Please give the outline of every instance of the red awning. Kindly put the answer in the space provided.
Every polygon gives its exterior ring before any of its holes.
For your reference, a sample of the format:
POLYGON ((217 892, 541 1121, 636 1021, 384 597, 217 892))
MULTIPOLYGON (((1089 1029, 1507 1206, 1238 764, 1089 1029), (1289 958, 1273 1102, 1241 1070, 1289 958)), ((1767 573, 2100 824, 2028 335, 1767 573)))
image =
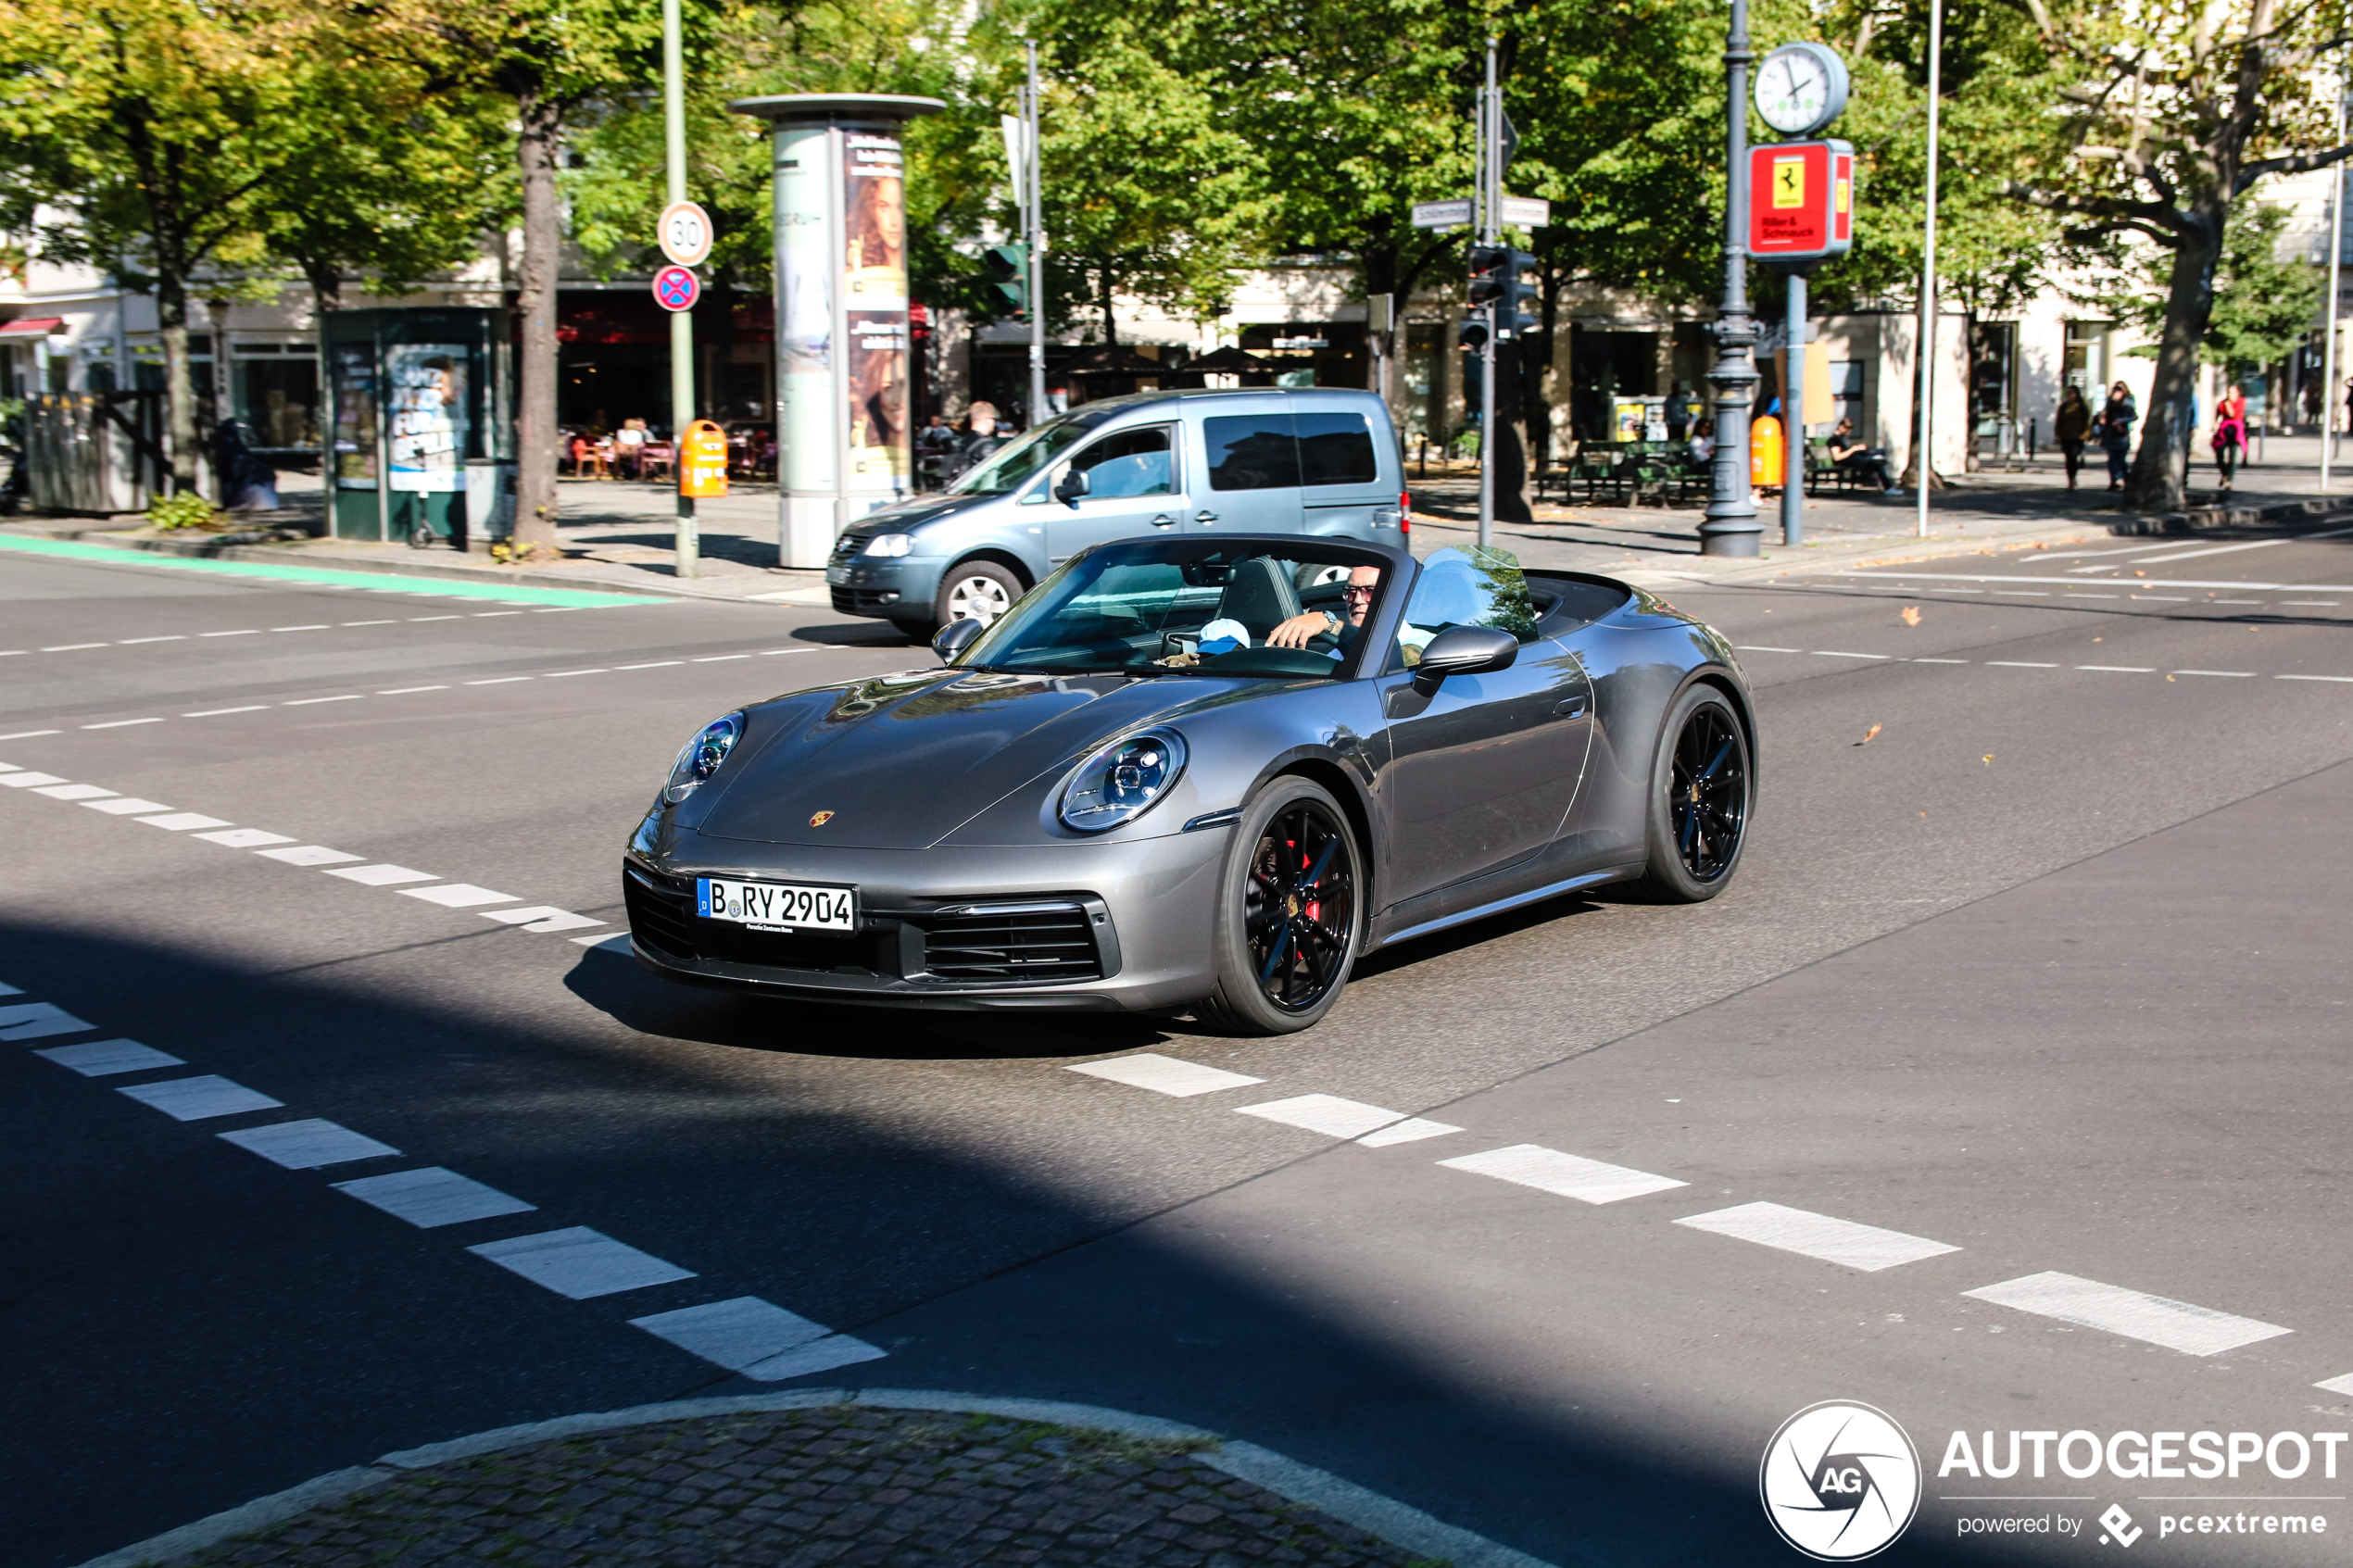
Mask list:
POLYGON ((63 318, 21 318, 0 324, 0 338, 16 337, 44 336, 57 332, 65 325, 63 318))

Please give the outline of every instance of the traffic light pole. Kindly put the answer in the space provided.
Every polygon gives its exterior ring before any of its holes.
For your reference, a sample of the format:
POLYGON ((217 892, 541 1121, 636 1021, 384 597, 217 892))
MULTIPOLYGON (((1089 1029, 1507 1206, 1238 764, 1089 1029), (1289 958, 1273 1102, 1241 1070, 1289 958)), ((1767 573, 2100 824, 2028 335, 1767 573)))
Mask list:
POLYGON ((1755 57, 1749 47, 1747 0, 1732 0, 1725 61, 1727 75, 1727 194, 1724 290, 1716 332, 1719 355, 1708 377, 1715 390, 1715 431, 1710 502, 1699 529, 1702 555, 1755 558, 1760 553, 1762 527, 1756 517, 1749 471, 1749 411, 1758 376, 1751 352, 1757 337, 1745 290, 1745 250, 1748 224, 1746 112, 1748 68, 1755 57))
POLYGON ((1026 424, 1033 427, 1047 417, 1043 278, 1043 257, 1046 244, 1042 219, 1041 160, 1039 147, 1042 119, 1036 44, 1027 44, 1027 72, 1023 108, 1026 125, 1025 150, 1027 168, 1025 238, 1027 243, 1027 302, 1029 318, 1029 403, 1026 424))
MULTIPOLYGON (((693 498, 685 494, 685 445, 686 428, 693 419, 693 335, 690 311, 680 310, 670 313, 671 352, 673 474, 677 493, 674 532, 674 575, 688 580, 698 575, 698 529, 693 498)), ((661 0, 665 153, 668 203, 687 200, 683 96, 682 31, 680 0, 661 0)))
MULTIPOLYGON (((1500 142, 1500 96, 1497 81, 1497 40, 1491 36, 1487 44, 1485 80, 1478 119, 1478 197, 1481 244, 1492 247, 1501 241, 1500 201, 1502 183, 1498 153, 1500 142)), ((1488 331, 1480 351, 1481 398, 1478 530, 1478 544, 1483 547, 1491 545, 1494 512, 1494 454, 1499 422, 1496 408, 1496 359, 1501 315, 1498 300, 1491 300, 1485 305, 1488 331)))

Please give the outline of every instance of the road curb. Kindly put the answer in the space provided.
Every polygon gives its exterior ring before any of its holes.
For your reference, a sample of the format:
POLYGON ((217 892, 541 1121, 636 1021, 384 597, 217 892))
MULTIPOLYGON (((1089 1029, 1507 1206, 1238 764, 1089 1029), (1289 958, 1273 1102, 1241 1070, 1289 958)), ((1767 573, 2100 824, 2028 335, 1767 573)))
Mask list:
POLYGON ((271 546, 198 539, 125 538, 119 530, 97 528, 48 528, 20 522, 5 525, 5 532, 120 550, 126 553, 360 572, 389 576, 736 603, 754 602, 743 596, 712 592, 695 585, 673 583, 621 583, 531 569, 438 562, 428 558, 411 561, 307 555, 271 546))
POLYGON ((1176 1422, 1108 1408, 1059 1401, 997 1398, 937 1390, 816 1388, 780 1393, 667 1401, 504 1427, 385 1454, 371 1464, 338 1470, 85 1562, 77 1568, 135 1568, 221 1544, 384 1486, 407 1472, 511 1449, 671 1422, 848 1404, 875 1408, 987 1415, 1156 1440, 1202 1442, 1198 1461, 1397 1546, 1451 1562, 1453 1568, 1553 1568, 1552 1564, 1436 1518, 1417 1509, 1268 1449, 1176 1422))

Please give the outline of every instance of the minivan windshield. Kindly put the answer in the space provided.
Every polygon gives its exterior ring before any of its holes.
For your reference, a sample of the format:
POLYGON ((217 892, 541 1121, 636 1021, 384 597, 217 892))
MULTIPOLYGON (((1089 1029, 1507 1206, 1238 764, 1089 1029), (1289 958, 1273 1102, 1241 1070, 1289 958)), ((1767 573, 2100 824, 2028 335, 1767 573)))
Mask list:
POLYGON ((1050 466, 1065 451, 1112 415, 1114 409, 1073 411, 1031 429, 948 485, 949 495, 1001 495, 1015 489, 1050 466))

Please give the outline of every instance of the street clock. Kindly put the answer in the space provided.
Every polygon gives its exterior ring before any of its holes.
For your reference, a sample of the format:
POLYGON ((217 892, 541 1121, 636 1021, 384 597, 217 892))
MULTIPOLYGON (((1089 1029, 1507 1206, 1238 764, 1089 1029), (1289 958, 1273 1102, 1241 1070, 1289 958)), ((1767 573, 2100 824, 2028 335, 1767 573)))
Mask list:
POLYGON ((1806 137, 1834 121, 1846 107, 1849 88, 1848 73, 1838 52, 1819 44, 1795 43, 1776 49, 1766 58, 1755 75, 1755 107, 1765 123, 1786 137, 1806 137))

